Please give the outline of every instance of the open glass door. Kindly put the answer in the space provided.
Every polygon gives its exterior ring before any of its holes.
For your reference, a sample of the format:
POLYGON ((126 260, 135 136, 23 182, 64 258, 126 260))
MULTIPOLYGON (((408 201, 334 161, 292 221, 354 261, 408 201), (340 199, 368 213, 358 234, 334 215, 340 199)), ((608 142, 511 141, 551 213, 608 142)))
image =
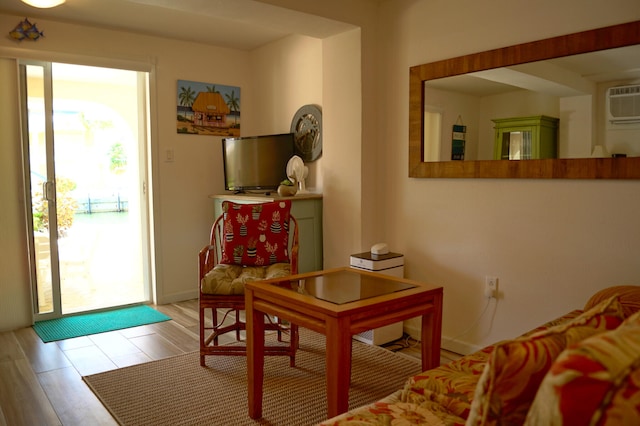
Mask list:
POLYGON ((32 215, 29 219, 33 237, 30 243, 34 287, 36 320, 58 317, 67 314, 150 301, 150 263, 148 253, 147 201, 145 191, 146 114, 147 74, 142 72, 53 63, 23 61, 21 65, 25 167, 32 215))

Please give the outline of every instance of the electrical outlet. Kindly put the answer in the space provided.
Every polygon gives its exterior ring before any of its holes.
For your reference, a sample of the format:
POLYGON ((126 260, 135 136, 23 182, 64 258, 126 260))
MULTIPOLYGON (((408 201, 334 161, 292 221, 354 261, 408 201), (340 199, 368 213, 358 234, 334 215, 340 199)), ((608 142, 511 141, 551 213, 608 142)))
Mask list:
POLYGON ((486 276, 485 279, 485 289, 484 293, 486 298, 497 298, 498 280, 498 278, 493 276, 486 276))

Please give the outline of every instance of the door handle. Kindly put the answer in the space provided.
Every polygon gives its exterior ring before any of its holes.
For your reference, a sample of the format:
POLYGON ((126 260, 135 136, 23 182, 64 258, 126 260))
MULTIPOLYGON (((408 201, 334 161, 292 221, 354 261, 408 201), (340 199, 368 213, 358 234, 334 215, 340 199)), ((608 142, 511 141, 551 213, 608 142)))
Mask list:
POLYGON ((43 197, 48 201, 54 201, 55 197, 54 182, 50 181, 47 181, 43 183, 43 197))

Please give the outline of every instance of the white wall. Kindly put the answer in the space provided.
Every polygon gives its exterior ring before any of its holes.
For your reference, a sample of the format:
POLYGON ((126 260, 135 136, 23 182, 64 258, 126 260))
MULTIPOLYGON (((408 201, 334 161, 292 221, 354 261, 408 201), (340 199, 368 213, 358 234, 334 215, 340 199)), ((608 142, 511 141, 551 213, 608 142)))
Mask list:
MULTIPOLYGON (((133 66, 139 68, 156 68, 153 75, 152 134, 150 157, 153 179, 155 242, 154 251, 157 267, 158 302, 180 300, 197 295, 197 252, 208 240, 208 232, 213 214, 213 205, 207 194, 223 190, 223 181, 220 139, 214 137, 177 134, 175 122, 177 80, 182 79, 245 87, 249 85, 249 53, 209 46, 84 27, 43 20, 38 20, 38 26, 48 34, 37 42, 17 43, 6 37, 0 39, 0 56, 22 57, 64 62, 68 61, 103 66, 133 66), (167 149, 175 150, 175 162, 161 162, 167 149)), ((3 199, 7 200, 3 209, 11 212, 10 221, 2 221, 2 231, 9 227, 21 240, 2 238, 2 250, 17 254, 22 262, 13 262, 7 272, 3 271, 2 301, 8 294, 19 293, 20 297, 13 297, 13 311, 0 309, 0 329, 14 328, 16 324, 27 325, 31 320, 29 298, 30 293, 26 262, 25 231, 21 181, 3 179, 2 190, 17 194, 3 199), (19 185, 6 188, 12 182, 19 185), (5 277, 11 278, 4 286, 5 277)), ((0 126, 2 150, 19 156, 20 136, 10 134, 8 127, 0 126)), ((0 14, 0 27, 9 28, 24 18, 0 14)), ((12 160, 7 173, 20 174, 20 161, 12 160)), ((17 125, 17 103, 6 117, 17 125)), ((251 103, 250 94, 242 98, 242 102, 251 103)), ((6 81, 10 76, 3 73, 1 80, 6 81)), ((6 91, 0 92, 4 103, 6 91)))
POLYGON ((594 143, 593 132, 595 115, 593 109, 593 95, 583 95, 581 96, 576 96, 561 98, 560 102, 558 154, 559 158, 586 158, 591 157, 594 143), (590 126, 584 126, 588 122, 594 123, 590 126))
POLYGON ((444 160, 451 160, 452 144, 452 126, 458 123, 459 117, 463 125, 467 126, 467 132, 465 136, 465 160, 491 159, 493 147, 493 138, 489 141, 479 138, 482 132, 480 127, 481 117, 485 117, 485 111, 481 106, 483 98, 457 92, 426 88, 425 97, 428 101, 428 105, 442 111, 442 129, 440 143, 441 149, 439 159, 444 160), (483 149, 483 143, 491 145, 489 149, 483 149), (483 152, 488 152, 484 157, 479 157, 483 152))
MULTIPOLYGON (((197 297, 197 252, 206 244, 213 216, 213 203, 208 195, 224 192, 220 137, 177 134, 175 125, 176 87, 178 79, 236 86, 241 88, 242 135, 288 132, 294 112, 305 103, 323 105, 323 97, 336 89, 323 87, 323 73, 328 72, 353 93, 346 97, 329 95, 337 105, 329 110, 345 112, 328 117, 329 125, 348 129, 343 132, 334 132, 327 145, 335 149, 345 141, 356 140, 356 154, 360 148, 360 126, 352 126, 351 118, 359 119, 360 81, 359 66, 360 34, 324 45, 324 41, 302 36, 292 36, 249 52, 72 25, 38 19, 39 28, 46 30, 47 36, 36 43, 19 43, 0 37, 0 57, 22 57, 56 61, 78 62, 102 66, 130 66, 152 69, 152 137, 150 150, 152 171, 154 246, 158 304, 197 297), (334 63, 324 67, 322 58, 326 53, 335 59, 334 63), (174 150, 174 162, 164 161, 165 150, 174 150)), ((0 300, 9 302, 7 308, 0 309, 0 331, 30 324, 31 313, 25 238, 24 203, 21 186, 20 145, 15 61, 3 61, 0 83, 11 89, 0 91, 2 122, 0 129, 0 143, 3 149, 1 194, 4 202, 0 226, 2 261, 0 300)), ((322 188, 322 157, 309 165, 310 171, 309 186, 322 188)), ((0 14, 0 27, 11 27, 24 18, 0 14)), ((359 223, 360 208, 351 211, 351 223, 359 223)), ((332 178, 341 181, 342 168, 332 172, 332 178)))
POLYGON ((387 71, 381 76, 378 102, 392 116, 378 127, 380 136, 389 142, 378 154, 388 160, 388 173, 378 181, 384 195, 379 203, 385 206, 385 237, 393 249, 406 254, 405 272, 408 277, 444 286, 444 310, 443 333, 447 347, 465 351, 516 335, 569 310, 582 307, 589 296, 598 289, 615 284, 639 283, 640 229, 635 218, 640 217, 640 181, 621 181, 411 179, 407 177, 408 147, 408 67, 415 65, 538 39, 640 19, 640 8, 637 0, 618 0, 610 2, 576 0, 566 1, 540 0, 533 7, 529 1, 497 0, 488 3, 471 1, 384 0, 379 11, 386 30, 380 33, 381 67, 387 71), (482 295, 485 275, 499 276, 500 300, 492 302, 481 317, 486 302, 482 295), (477 326, 462 334, 477 321, 477 326))
POLYGON ((347 33, 332 37, 324 41, 326 49, 323 56, 324 94, 324 133, 323 202, 324 264, 325 268, 349 265, 349 254, 360 252, 359 244, 363 237, 362 232, 363 203, 362 196, 362 129, 358 124, 362 119, 361 105, 362 89, 360 82, 361 68, 361 57, 358 52, 361 40, 361 30, 353 30, 347 33))
MULTIPOLYGON (((540 0, 533 8, 527 0, 472 1, 382 0, 377 14, 377 2, 330 0, 319 2, 268 0, 273 3, 352 23, 359 29, 322 41, 322 99, 325 127, 322 171, 325 207, 324 226, 325 267, 347 263, 349 254, 368 248, 372 243, 386 240, 392 250, 406 254, 405 275, 445 287, 443 335, 447 346, 464 352, 521 333, 553 317, 582 306, 592 292, 606 286, 640 281, 637 260, 640 256, 640 202, 638 181, 608 181, 408 179, 408 72, 409 66, 533 40, 640 19, 638 0, 568 0, 563 2, 540 0), (499 276, 500 300, 489 305, 484 315, 483 283, 485 275, 499 276)), ((158 276, 166 301, 188 296, 195 288, 195 254, 204 241, 213 208, 206 195, 222 188, 222 170, 210 167, 220 161, 216 138, 175 134, 175 81, 179 78, 252 88, 250 63, 261 60, 259 51, 253 54, 116 32, 95 30, 42 21, 37 23, 48 35, 37 43, 18 47, 46 52, 69 52, 151 62, 157 66, 157 124, 153 150, 156 169, 158 276), (175 163, 160 163, 159 155, 168 148, 175 150, 175 163), (233 66, 221 66, 220 56, 233 66)), ((17 304, 26 304, 24 282, 13 282, 25 275, 2 271, 2 296, 14 297, 17 304)), ((10 199, 11 225, 19 225, 20 198, 13 187, 2 191, 10 199)), ((0 312, 0 330, 15 324, 3 308, 0 312)), ((11 28, 21 17, 0 16, 0 27, 11 28)), ((244 123, 258 123, 257 110, 248 109, 242 118, 244 123)), ((258 104, 256 94, 249 90, 241 95, 243 104, 258 104)), ((284 111, 273 128, 286 128, 284 111)), ((0 46, 15 49, 17 45, 4 37, 0 46)), ((3 254, 20 244, 2 244, 3 254)), ((2 171, 16 179, 15 168, 2 171)), ((9 231, 2 221, 2 238, 9 231)), ((3 149, 10 142, 2 136, 3 149)), ((11 242, 19 243, 16 231, 11 242)), ((295 38, 281 42, 296 44, 295 38)))
POLYGON ((2 153, 0 157, 0 197, 2 204, 0 211, 0 330, 17 328, 31 322, 30 296, 26 251, 26 235, 24 215, 25 208, 22 187, 22 165, 20 138, 18 99, 18 88, 14 83, 17 78, 17 65, 14 60, 0 58, 0 119, 0 146, 2 153))
MULTIPOLYGON (((408 70, 410 66, 525 42, 640 19, 638 0, 568 0, 563 2, 540 0, 534 7, 526 0, 459 1, 408 0, 299 2, 295 0, 261 0, 347 22, 361 27, 362 59, 362 141, 360 161, 360 235, 351 221, 342 222, 336 214, 358 206, 346 195, 344 209, 325 210, 325 266, 336 266, 359 237, 361 249, 367 249, 372 242, 387 240, 392 250, 405 253, 407 277, 443 285, 445 292, 444 335, 446 346, 465 352, 503 338, 512 337, 570 309, 579 308, 595 290, 612 284, 637 283, 640 278, 635 261, 640 253, 640 227, 633 224, 640 211, 639 181, 484 180, 408 179, 408 70), (478 321, 486 303, 482 297, 484 275, 498 275, 501 298, 496 306, 493 302, 478 321), (371 20, 372 7, 377 8, 377 23, 371 20)), ((325 207, 340 188, 328 183, 344 162, 332 162, 325 153, 325 207)), ((343 171, 339 177, 353 177, 343 171)))
POLYGON ((462 117, 468 131, 465 160, 490 160, 494 158, 494 124, 492 120, 496 118, 521 117, 543 115, 559 118, 558 158, 586 158, 591 156, 594 143, 593 129, 598 129, 597 142, 606 148, 608 152, 637 156, 640 152, 640 124, 634 123, 611 124, 606 118, 606 94, 609 87, 638 84, 632 80, 602 83, 598 84, 597 93, 595 87, 586 87, 594 94, 562 97, 526 90, 515 90, 501 94, 482 96, 465 95, 455 91, 445 91, 427 87, 424 92, 429 106, 435 106, 443 112, 443 128, 448 130, 442 134, 442 152, 440 158, 445 160, 450 159, 451 143, 451 135, 448 129, 455 123, 458 116, 462 117))
POLYGON ((348 265, 349 255, 366 250, 383 237, 383 228, 380 223, 383 216, 383 207, 378 203, 382 195, 378 182, 387 172, 388 159, 380 157, 379 146, 395 142, 380 137, 378 125, 394 117, 395 112, 389 113, 396 105, 380 106, 381 81, 378 76, 385 65, 377 61, 382 42, 379 37, 387 32, 386 23, 378 27, 378 1, 364 0, 330 0, 301 2, 297 0, 258 0, 263 2, 348 23, 358 28, 323 40, 323 110, 324 132, 322 173, 324 253, 324 268, 348 265))
MULTIPOLYGON (((244 135, 286 133, 290 132, 291 122, 297 110, 303 105, 312 104, 323 106, 323 89, 322 66, 323 44, 322 40, 304 36, 294 35, 264 46, 250 53, 251 85, 249 89, 254 94, 255 102, 246 105, 253 118, 242 130, 244 135)), ((322 155, 318 160, 304 164, 309 168, 309 175, 305 182, 306 187, 322 192, 322 180, 321 173, 323 160, 322 155)))

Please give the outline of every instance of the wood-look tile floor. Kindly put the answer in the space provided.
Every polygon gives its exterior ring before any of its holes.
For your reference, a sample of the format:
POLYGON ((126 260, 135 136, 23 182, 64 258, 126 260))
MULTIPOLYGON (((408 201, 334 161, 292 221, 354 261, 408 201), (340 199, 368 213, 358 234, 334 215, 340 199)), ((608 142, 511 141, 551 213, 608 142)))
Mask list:
MULTIPOLYGON (((153 306, 171 317, 170 321, 44 344, 31 327, 0 333, 0 425, 116 425, 117 423, 82 380, 82 376, 106 371, 198 350, 198 318, 197 299, 173 304, 153 306)), ((388 345, 390 350, 398 351, 420 358, 420 352, 416 342, 406 336, 393 344, 388 345)), ((447 362, 460 356, 442 350, 441 362, 447 362)))

